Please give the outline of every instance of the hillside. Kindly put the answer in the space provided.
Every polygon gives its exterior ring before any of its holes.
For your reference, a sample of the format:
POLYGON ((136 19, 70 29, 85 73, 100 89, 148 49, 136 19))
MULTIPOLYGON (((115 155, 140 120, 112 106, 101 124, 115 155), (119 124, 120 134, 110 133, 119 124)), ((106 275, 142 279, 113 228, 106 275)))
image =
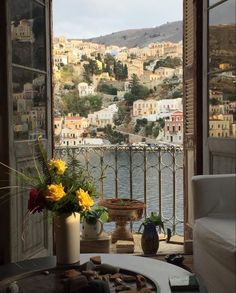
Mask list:
POLYGON ((182 21, 175 21, 177 22, 172 22, 164 24, 160 26, 152 28, 134 29, 125 30, 98 37, 87 39, 84 41, 88 41, 101 44, 112 45, 116 45, 122 47, 124 46, 129 48, 136 47, 144 47, 151 43, 156 42, 169 41, 174 42, 178 42, 182 40, 182 21))

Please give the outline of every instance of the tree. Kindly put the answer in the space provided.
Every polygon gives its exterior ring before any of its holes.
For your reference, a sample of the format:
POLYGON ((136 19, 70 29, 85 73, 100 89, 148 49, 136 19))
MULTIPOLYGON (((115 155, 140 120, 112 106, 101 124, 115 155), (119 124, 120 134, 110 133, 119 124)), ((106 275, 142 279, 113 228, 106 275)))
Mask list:
POLYGON ((72 91, 67 94, 63 96, 62 95, 61 101, 61 105, 60 103, 61 109, 57 109, 63 114, 66 115, 69 113, 71 113, 76 114, 80 112, 80 106, 78 93, 74 91, 72 91))
POLYGON ((101 74, 102 70, 100 69, 99 68, 97 63, 96 60, 88 59, 88 61, 89 63, 83 65, 85 71, 84 78, 86 82, 91 83, 91 78, 93 75, 93 74, 97 75, 101 74))
POLYGON ((125 141, 125 136, 119 132, 113 130, 111 126, 112 125, 108 125, 104 128, 105 138, 107 139, 113 144, 118 144, 116 143, 120 144, 120 143, 125 141))
POLYGON ((140 125, 136 124, 134 128, 134 132, 137 133, 139 132, 141 128, 140 125))
POLYGON ((145 131, 145 136, 151 136, 153 132, 153 128, 154 124, 153 122, 151 123, 147 125, 146 124, 145 131))
POLYGON ((114 73, 114 67, 115 61, 114 57, 110 54, 106 54, 104 58, 104 72, 108 72, 109 76, 112 76, 114 73))
POLYGON ((111 85, 104 83, 100 84, 99 83, 98 90, 101 92, 112 95, 117 95, 117 88, 116 88, 111 85))
POLYGON ((222 103, 218 100, 219 99, 214 98, 210 98, 209 100, 209 104, 212 105, 218 105, 222 103))
POLYGON ((159 126, 155 126, 152 131, 152 133, 155 138, 158 137, 160 130, 159 126))
POLYGON ((102 98, 98 96, 94 95, 90 96, 88 96, 88 98, 90 105, 90 109, 92 112, 100 110, 102 105, 102 98))
POLYGON ((81 57, 81 61, 87 61, 89 58, 88 59, 87 55, 82 55, 81 57))
POLYGON ((124 98, 126 102, 126 103, 128 106, 132 106, 134 101, 138 100, 137 99, 136 96, 131 93, 126 93, 124 96, 124 98))
POLYGON ((97 111, 101 109, 102 104, 102 100, 101 97, 97 96, 89 96, 81 98, 78 97, 78 93, 76 92, 71 92, 62 97, 62 109, 60 109, 63 114, 66 115, 69 113, 80 114, 80 116, 85 117, 91 112, 97 111))
POLYGON ((120 61, 116 62, 115 60, 114 65, 114 72, 116 80, 125 80, 128 76, 128 72, 127 65, 122 65, 124 64, 120 61))
POLYGON ((149 93, 149 89, 146 87, 142 85, 140 85, 139 80, 137 76, 138 75, 133 74, 130 84, 130 89, 131 89, 130 93, 126 93, 124 96, 124 100, 125 99, 128 106, 132 106, 134 101, 139 100, 137 99, 142 99, 147 97, 149 93))
POLYGON ((163 118, 159 118, 157 121, 161 129, 164 128, 165 124, 165 120, 163 118))
POLYGON ((176 90, 172 95, 173 99, 174 98, 182 97, 183 95, 182 91, 176 90))
POLYGON ((127 79, 128 77, 128 68, 126 63, 124 66, 124 79, 127 79))
POLYGON ((96 59, 96 60, 100 60, 98 61, 102 62, 101 54, 99 53, 98 52, 96 59))
POLYGON ((130 84, 131 92, 133 95, 137 95, 139 91, 139 80, 137 76, 138 75, 133 74, 131 80, 130 84))
POLYGON ((116 115, 114 117, 114 124, 117 126, 121 125, 124 121, 125 117, 127 114, 127 108, 123 106, 120 106, 118 109, 118 111, 116 115))
POLYGON ((104 69, 103 70, 104 72, 108 72, 109 76, 111 76, 113 72, 110 64, 105 64, 104 68, 103 66, 104 69))

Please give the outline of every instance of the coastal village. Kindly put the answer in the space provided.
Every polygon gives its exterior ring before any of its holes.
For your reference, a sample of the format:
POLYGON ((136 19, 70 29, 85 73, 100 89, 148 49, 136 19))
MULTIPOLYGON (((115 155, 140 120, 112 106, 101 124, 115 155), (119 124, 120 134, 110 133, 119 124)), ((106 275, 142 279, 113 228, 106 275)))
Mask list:
MULTIPOLYGON (((53 38, 53 60, 54 122, 55 146, 101 145, 106 144, 143 144, 168 143, 181 145, 183 141, 183 109, 182 98, 183 94, 182 83, 183 76, 182 63, 182 42, 161 42, 151 43, 145 47, 139 47, 131 48, 100 44, 74 39, 67 39, 63 36, 53 38)), ((39 75, 26 82, 22 81, 13 93, 14 115, 14 134, 16 139, 35 139, 39 134, 44 136, 45 130, 45 78, 39 75)), ((214 86, 222 80, 227 81, 231 84, 234 79, 234 73, 228 70, 226 75, 218 76, 209 90, 209 136, 221 137, 236 136, 236 125, 234 117, 236 110, 236 104, 234 100, 228 98, 214 86)), ((30 20, 23 20, 17 25, 12 25, 13 39, 22 42, 34 42, 34 37, 30 20)), ((220 70, 230 65, 221 63, 220 70)))
POLYGON ((182 43, 173 43, 169 42, 153 43, 143 48, 130 48, 114 46, 109 46, 77 40, 69 40, 64 37, 54 38, 54 63, 55 107, 54 129, 56 137, 56 144, 66 146, 73 146, 91 144, 138 144, 145 143, 150 138, 152 142, 159 141, 181 144, 183 139, 182 85, 182 43), (83 112, 76 112, 76 99, 81 100, 91 106, 83 112), (70 106, 69 98, 75 102, 70 106), (96 103, 98 107, 94 110, 96 103))

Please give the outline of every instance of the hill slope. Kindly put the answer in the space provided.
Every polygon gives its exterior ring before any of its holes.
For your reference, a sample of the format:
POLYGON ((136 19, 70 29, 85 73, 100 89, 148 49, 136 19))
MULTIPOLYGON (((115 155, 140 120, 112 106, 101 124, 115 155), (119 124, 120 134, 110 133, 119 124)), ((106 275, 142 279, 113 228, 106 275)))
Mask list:
POLYGON ((98 37, 87 39, 84 41, 88 41, 101 44, 110 45, 116 45, 122 47, 124 46, 129 48, 136 47, 144 47, 151 43, 156 42, 169 41, 174 42, 178 42, 182 40, 182 21, 178 21, 167 23, 157 27, 151 28, 136 29, 132 29, 121 31, 98 37))

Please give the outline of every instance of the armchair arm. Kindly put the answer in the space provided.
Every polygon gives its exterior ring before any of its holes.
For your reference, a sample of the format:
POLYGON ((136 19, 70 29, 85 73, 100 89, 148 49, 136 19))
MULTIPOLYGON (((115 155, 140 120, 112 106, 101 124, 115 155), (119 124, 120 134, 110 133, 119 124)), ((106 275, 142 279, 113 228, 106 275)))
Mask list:
POLYGON ((234 215, 235 217, 236 209, 236 174, 223 174, 221 175, 203 175, 193 176, 192 181, 193 200, 194 206, 194 219, 200 218, 206 216, 211 213, 212 214, 223 214, 227 216, 234 215))

